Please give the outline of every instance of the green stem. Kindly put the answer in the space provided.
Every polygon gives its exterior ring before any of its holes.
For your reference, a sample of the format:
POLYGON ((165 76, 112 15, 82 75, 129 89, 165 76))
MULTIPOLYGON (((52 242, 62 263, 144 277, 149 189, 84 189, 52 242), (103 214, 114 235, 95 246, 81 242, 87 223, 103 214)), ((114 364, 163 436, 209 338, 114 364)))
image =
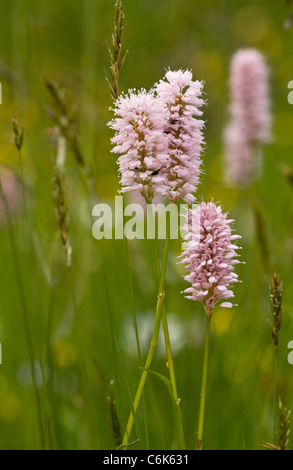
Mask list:
POLYGON ((206 331, 205 342, 204 353, 203 368, 202 379, 200 399, 199 422, 198 420, 198 431, 196 443, 196 450, 202 450, 203 429, 204 425, 205 406, 206 392, 207 375, 208 361, 210 333, 210 329, 211 313, 206 312, 206 331))
POLYGON ((53 312, 55 299, 54 295, 54 291, 53 287, 49 284, 50 292, 48 303, 47 329, 46 334, 45 362, 48 368, 48 377, 46 389, 46 394, 48 405, 48 420, 49 432, 51 436, 52 444, 52 450, 58 450, 58 444, 57 437, 55 429, 55 415, 53 407, 52 388, 53 386, 52 382, 53 376, 53 363, 51 351, 51 338, 53 319, 53 312))
MULTIPOLYGON (((174 413, 176 422, 176 426, 180 448, 180 450, 186 449, 183 426, 181 415, 180 405, 180 401, 178 397, 176 379, 170 339, 168 323, 166 311, 165 302, 162 308, 162 322, 166 349, 168 365, 169 372, 171 385, 172 389, 174 406, 174 413)), ((149 217, 148 220, 151 225, 151 233, 153 236, 153 246, 155 258, 155 262, 157 274, 157 278, 160 279, 160 269, 158 253, 157 245, 157 241, 155 237, 155 229, 153 225, 153 220, 151 206, 150 204, 147 204, 149 217)), ((168 222, 167 224, 168 229, 170 232, 170 225, 168 228, 168 222)))
POLYGON ((26 196, 24 178, 23 162, 21 150, 18 150, 20 166, 20 170, 21 182, 22 189, 23 207, 23 226, 24 246, 24 251, 26 251, 27 237, 27 213, 26 196))
MULTIPOLYGON (((135 303, 133 283, 132 273, 129 250, 128 239, 124 236, 124 240, 127 270, 129 283, 129 290, 132 314, 133 318, 137 349, 138 357, 140 365, 141 365, 141 352, 139 336, 137 319, 135 303)), ((125 200, 125 196, 123 193, 123 228, 124 226, 124 216, 125 200)))
MULTIPOLYGON (((134 329, 135 333, 137 350, 139 364, 140 368, 142 364, 141 355, 141 351, 138 327, 137 317, 135 303, 133 283, 132 273, 129 250, 128 239, 124 237, 125 250, 127 267, 129 283, 131 307, 134 325, 134 329)), ((142 399, 145 429, 146 448, 149 449, 149 437, 147 417, 145 398, 143 393, 142 399)), ((124 216, 125 198, 125 194, 123 194, 123 228, 124 226, 124 216)))
POLYGON ((164 333, 165 343, 167 355, 168 366, 173 395, 174 407, 174 411, 179 442, 180 450, 186 450, 185 442, 183 426, 181 415, 180 406, 180 401, 178 397, 176 381, 174 365, 171 348, 171 346, 168 326, 166 310, 164 304, 162 311, 162 321, 164 333))
MULTIPOLYGON (((143 391, 144 387, 148 374, 148 369, 150 368, 155 351, 157 346, 163 307, 165 294, 164 290, 165 286, 165 278, 166 272, 169 247, 170 235, 168 231, 166 239, 164 251, 161 271, 159 285, 156 308, 155 318, 152 337, 150 346, 145 365, 140 380, 136 394, 133 405, 134 410, 136 413, 143 391)), ((129 439, 133 424, 133 413, 131 412, 128 420, 125 432, 123 439, 122 444, 127 444, 129 439)))
POLYGON ((275 345, 274 350, 274 382, 273 401, 273 406, 274 426, 274 442, 276 441, 277 444, 278 435, 277 437, 278 430, 277 432, 277 405, 276 407, 277 399, 277 355, 278 347, 279 346, 275 345))
MULTIPOLYGON (((142 366, 141 356, 141 352, 138 328, 137 318, 135 305, 133 285, 132 275, 130 263, 130 258, 129 254, 128 241, 125 236, 125 244, 126 258, 128 274, 129 282, 130 294, 131 302, 131 306, 133 318, 137 349, 139 365, 142 366)), ((147 451, 149 448, 149 437, 147 417, 145 398, 143 393, 142 399, 143 405, 143 409, 145 428, 145 433, 146 445, 147 451)), ((124 221, 123 224, 124 227, 124 221)))

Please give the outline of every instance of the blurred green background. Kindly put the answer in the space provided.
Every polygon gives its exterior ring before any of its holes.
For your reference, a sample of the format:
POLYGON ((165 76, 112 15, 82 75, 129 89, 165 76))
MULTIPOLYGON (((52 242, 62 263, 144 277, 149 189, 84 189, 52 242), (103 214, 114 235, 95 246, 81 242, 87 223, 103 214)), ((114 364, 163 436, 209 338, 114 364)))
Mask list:
MULTIPOLYGON (((130 411, 128 388, 134 397, 140 374, 134 331, 133 310, 136 310, 143 360, 149 344, 156 299, 155 268, 151 242, 144 240, 128 242, 134 296, 132 296, 125 243, 118 240, 99 242, 93 239, 91 212, 74 156, 68 151, 66 165, 65 196, 70 217, 70 238, 72 246, 72 274, 68 273, 55 219, 52 192, 52 155, 56 154, 51 121, 46 110, 51 101, 44 85, 44 79, 53 79, 65 86, 70 101, 77 109, 79 143, 87 162, 93 169, 99 196, 103 202, 113 202, 120 188, 115 157, 111 152, 111 131, 106 124, 112 117, 110 91, 105 78, 110 76, 107 46, 111 41, 115 11, 114 0, 5 0, 0 3, 0 75, 2 86, 1 125, 1 179, 9 201, 35 353, 35 368, 42 409, 42 432, 46 447, 64 449, 115 449, 105 395, 109 394, 109 383, 114 379, 114 394, 123 431, 130 411), (25 246, 21 185, 8 179, 7 171, 20 177, 19 155, 11 140, 12 132, 11 119, 15 112, 24 128, 23 165, 27 209, 25 246)), ((227 83, 231 56, 239 47, 256 47, 266 55, 271 71, 271 93, 274 123, 274 140, 263 151, 263 175, 256 186, 273 265, 281 274, 284 285, 284 316, 278 355, 278 385, 284 403, 290 410, 293 406, 293 366, 288 363, 288 342, 293 339, 293 192, 281 169, 281 164, 293 164, 293 108, 287 102, 288 82, 293 79, 293 28, 285 28, 284 23, 290 10, 289 2, 270 0, 159 0, 124 0, 126 28, 123 47, 130 50, 120 75, 120 89, 149 88, 162 77, 168 67, 192 69, 195 79, 204 80, 207 105, 203 110, 206 123, 204 166, 198 197, 219 201, 235 220, 235 231, 243 236, 241 258, 246 263, 236 269, 242 282, 235 289, 235 302, 239 306, 230 310, 218 309, 213 317, 204 436, 204 449, 260 449, 262 443, 273 440, 273 344, 268 323, 270 316, 270 275, 264 272, 252 210, 246 194, 224 185, 222 134, 228 120, 229 93, 227 83)), ((29 362, 29 357, 7 220, 0 204, 0 338, 3 362, 0 366, 0 449, 42 449, 29 362)), ((172 241, 167 274, 166 303, 169 316, 177 382, 188 449, 195 447, 204 340, 204 311, 200 304, 186 300, 181 292, 186 286, 183 269, 176 261, 181 249, 180 241, 172 241)), ((167 388, 154 376, 149 376, 144 393, 150 448, 169 449, 177 446, 172 406, 167 388)), ((164 345, 161 339, 152 368, 168 376, 164 345)), ((138 415, 142 438, 133 448, 146 448, 145 422, 142 405, 138 415)), ((134 428, 132 438, 138 438, 134 428)))

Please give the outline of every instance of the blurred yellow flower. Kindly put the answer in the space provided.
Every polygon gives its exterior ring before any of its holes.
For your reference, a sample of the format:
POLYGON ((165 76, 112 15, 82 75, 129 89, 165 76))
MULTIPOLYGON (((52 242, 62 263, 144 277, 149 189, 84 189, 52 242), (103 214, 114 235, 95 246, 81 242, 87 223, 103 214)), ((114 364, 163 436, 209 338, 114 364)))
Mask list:
POLYGON ((54 358, 57 364, 60 368, 64 368, 69 367, 75 363, 77 356, 77 352, 73 344, 65 340, 60 340, 56 342, 55 342, 53 346, 54 358))
POLYGON ((219 308, 218 308, 215 313, 213 317, 213 330, 216 334, 221 335, 225 333, 228 330, 232 320, 233 316, 233 309, 219 308))
POLYGON ((8 392, 0 397, 0 421, 3 421, 8 423, 12 423, 18 420, 20 417, 22 413, 22 409, 20 401, 18 397, 13 393, 8 392))

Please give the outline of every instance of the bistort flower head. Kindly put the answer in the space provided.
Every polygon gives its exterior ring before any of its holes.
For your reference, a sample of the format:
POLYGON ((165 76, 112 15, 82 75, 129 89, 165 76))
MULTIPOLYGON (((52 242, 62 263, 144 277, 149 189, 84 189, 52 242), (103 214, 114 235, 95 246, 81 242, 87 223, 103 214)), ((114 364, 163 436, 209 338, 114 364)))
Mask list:
POLYGON ((164 104, 155 96, 153 92, 130 90, 128 95, 121 95, 116 101, 114 110, 116 117, 108 124, 112 129, 116 131, 115 135, 111 140, 115 146, 112 151, 121 155, 118 159, 119 169, 121 176, 121 180, 122 192, 134 191, 138 191, 144 196, 147 201, 152 200, 156 192, 156 188, 160 182, 158 175, 160 168, 164 161, 167 141, 166 136, 163 132, 165 126, 166 114, 164 111, 164 104))
POLYGON ((258 50, 251 48, 246 49, 241 49, 236 52, 231 60, 230 77, 231 115, 232 119, 240 128, 244 138, 249 142, 253 143, 255 142, 264 143, 270 141, 271 127, 271 116, 269 90, 269 70, 264 57, 258 50))
MULTIPOLYGON (((238 235, 233 235, 230 226, 232 220, 227 218, 227 214, 223 213, 221 207, 216 205, 212 202, 207 203, 203 202, 195 208, 191 209, 187 212, 185 229, 187 233, 185 240, 186 242, 186 248, 181 257, 181 262, 190 273, 184 278, 192 285, 183 292, 189 294, 186 298, 199 301, 204 304, 207 316, 211 316, 218 301, 234 298, 234 294, 230 288, 231 284, 238 282, 238 276, 234 271, 234 266, 241 262, 235 258, 238 256, 236 252, 239 248, 234 242, 241 237, 238 235)), ((228 308, 232 307, 232 303, 228 302, 224 302, 219 305, 228 308)))
POLYGON ((202 93, 203 83, 199 81, 193 81, 191 72, 182 70, 174 71, 168 70, 163 80, 155 85, 155 90, 159 98, 166 105, 167 119, 165 126, 164 133, 168 140, 168 146, 167 157, 160 171, 160 178, 161 184, 158 188, 158 191, 172 202, 176 202, 180 197, 187 203, 191 203, 195 201, 195 194, 199 179, 201 159, 200 158, 203 142, 203 133, 204 121, 196 117, 202 116, 202 112, 199 108, 205 103, 201 97, 202 93))
POLYGON ((269 70, 264 57, 258 50, 251 48, 238 50, 232 57, 230 68, 230 82, 229 80, 231 102, 230 107, 230 122, 224 132, 225 158, 225 176, 227 181, 237 185, 244 187, 249 185, 253 179, 261 174, 261 145, 267 143, 271 140, 271 132, 272 122, 270 106, 269 81, 269 70))

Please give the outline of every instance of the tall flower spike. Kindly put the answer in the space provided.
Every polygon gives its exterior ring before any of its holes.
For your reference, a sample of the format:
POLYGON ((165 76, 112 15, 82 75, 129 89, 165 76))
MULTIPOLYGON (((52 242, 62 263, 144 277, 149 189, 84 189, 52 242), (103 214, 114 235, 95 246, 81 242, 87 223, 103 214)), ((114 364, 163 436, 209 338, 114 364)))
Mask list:
POLYGON ((231 112, 232 120, 237 123, 241 130, 246 141, 253 143, 255 142, 264 143, 270 141, 271 123, 271 117, 269 91, 269 71, 263 55, 256 49, 251 48, 249 49, 241 49, 235 53, 231 61, 230 80, 231 104, 231 112))
MULTIPOLYGON (((204 304, 206 313, 209 318, 212 314, 216 304, 220 300, 233 298, 234 295, 229 285, 238 282, 238 276, 234 271, 234 266, 238 263, 236 251, 240 248, 234 244, 235 240, 242 238, 238 235, 233 235, 230 226, 232 220, 227 218, 227 214, 223 213, 220 206, 217 206, 212 202, 207 203, 203 202, 194 209, 191 209, 187 212, 185 229, 187 233, 185 240, 186 242, 186 250, 181 254, 182 262, 190 273, 184 278, 192 285, 183 292, 190 295, 186 298, 199 301, 204 304)), ((224 302, 219 306, 229 308, 233 305, 229 302, 224 302)))
POLYGON ((230 116, 231 120, 224 133, 226 179, 234 183, 243 186, 249 185, 253 178, 259 174, 260 166, 259 150, 261 144, 268 143, 271 139, 271 130, 272 122, 270 105, 269 86, 269 70, 264 57, 258 50, 251 48, 247 49, 241 49, 236 52, 232 58, 230 68, 230 116))
POLYGON ((144 89, 138 92, 131 90, 128 95, 121 95, 115 103, 115 111, 116 118, 108 124, 116 133, 111 142, 116 145, 112 151, 121 155, 118 159, 119 169, 121 176, 121 180, 122 192, 135 191, 139 191, 147 201, 152 200, 156 192, 156 188, 160 182, 158 176, 162 162, 165 158, 163 154, 166 149, 166 137, 163 131, 165 124, 165 118, 164 105, 155 97, 153 92, 146 92, 144 89))
POLYGON ((160 172, 161 186, 157 189, 162 195, 166 197, 172 202, 176 202, 180 197, 187 203, 191 203, 195 201, 194 195, 199 181, 200 167, 201 161, 200 156, 203 143, 203 136, 202 132, 204 125, 204 121, 196 118, 203 115, 199 109, 204 103, 203 99, 201 98, 203 83, 199 81, 192 81, 192 72, 183 70, 174 71, 168 70, 164 79, 155 85, 155 90, 159 98, 165 103, 167 110, 167 121, 164 132, 168 139, 168 150, 164 165, 160 172))

